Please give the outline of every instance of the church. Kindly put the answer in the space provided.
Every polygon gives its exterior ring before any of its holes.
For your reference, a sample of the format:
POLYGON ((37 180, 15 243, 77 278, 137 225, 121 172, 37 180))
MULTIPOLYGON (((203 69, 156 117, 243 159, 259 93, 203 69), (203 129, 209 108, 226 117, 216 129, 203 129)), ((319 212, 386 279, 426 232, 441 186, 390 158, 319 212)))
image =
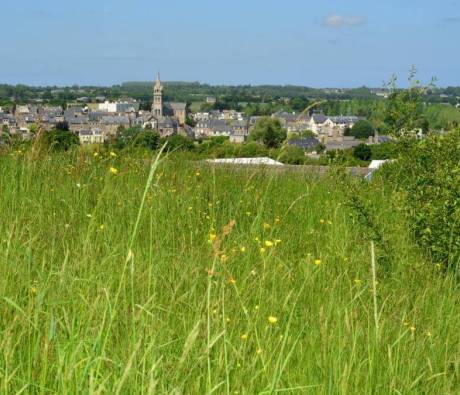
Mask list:
POLYGON ((144 124, 144 128, 149 127, 159 132, 162 137, 172 135, 177 133, 179 129, 185 125, 186 117, 186 103, 179 103, 173 102, 167 103, 163 103, 163 86, 162 86, 159 73, 158 72, 156 81, 154 85, 153 94, 153 99, 150 116, 144 124))

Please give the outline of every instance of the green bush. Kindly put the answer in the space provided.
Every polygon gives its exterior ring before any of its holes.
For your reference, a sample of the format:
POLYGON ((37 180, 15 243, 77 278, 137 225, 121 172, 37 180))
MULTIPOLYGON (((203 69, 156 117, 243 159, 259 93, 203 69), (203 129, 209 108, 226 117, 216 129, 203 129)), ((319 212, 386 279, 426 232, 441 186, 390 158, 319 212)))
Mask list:
POLYGON ((355 147, 353 151, 353 155, 354 157, 363 161, 368 161, 371 159, 372 153, 371 149, 368 145, 364 144, 359 144, 359 145, 355 147))
POLYGON ((289 164, 300 165, 305 163, 305 154, 303 150, 299 147, 295 146, 286 146, 281 149, 281 152, 278 159, 278 160, 282 162, 282 163, 289 164))
POLYGON ((56 150, 63 150, 67 151, 70 148, 75 145, 79 145, 79 139, 77 135, 72 132, 68 131, 60 130, 52 130, 44 133, 44 141, 51 149, 56 150))
POLYGON ((396 188, 397 206, 402 206, 415 239, 431 256, 436 263, 442 263, 447 267, 458 268, 460 256, 460 129, 445 136, 430 136, 421 141, 412 140, 404 143, 405 148, 398 160, 393 165, 382 168, 382 175, 387 183, 396 188))

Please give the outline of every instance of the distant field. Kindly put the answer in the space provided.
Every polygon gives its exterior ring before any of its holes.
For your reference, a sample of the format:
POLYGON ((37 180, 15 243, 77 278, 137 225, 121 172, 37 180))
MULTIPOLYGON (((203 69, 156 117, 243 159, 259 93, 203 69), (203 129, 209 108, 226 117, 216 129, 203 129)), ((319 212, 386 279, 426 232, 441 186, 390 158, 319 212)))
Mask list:
POLYGON ((0 156, 0 226, 1 236, 0 263, 0 393, 21 393, 226 394, 286 393, 305 394, 457 394, 460 387, 460 295, 455 278, 429 265, 413 245, 397 209, 388 201, 381 185, 369 185, 332 174, 319 178, 296 172, 276 173, 268 170, 201 167, 179 155, 168 157, 150 167, 151 159, 148 155, 73 152, 66 154, 45 154, 33 160, 29 153, 17 152, 0 156), (358 184, 361 198, 372 206, 375 224, 382 233, 391 256, 377 243, 377 272, 376 297, 374 305, 369 238, 349 206, 348 186, 358 184))
POLYGON ((199 112, 201 108, 202 104, 206 103, 202 101, 195 102, 197 101, 195 101, 191 103, 190 107, 190 111, 193 112, 199 112))

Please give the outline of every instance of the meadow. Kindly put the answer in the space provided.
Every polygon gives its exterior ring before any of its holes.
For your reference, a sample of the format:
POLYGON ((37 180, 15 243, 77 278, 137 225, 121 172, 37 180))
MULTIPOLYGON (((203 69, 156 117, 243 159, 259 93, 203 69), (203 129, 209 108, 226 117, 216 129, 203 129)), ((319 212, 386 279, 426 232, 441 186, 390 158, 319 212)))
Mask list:
POLYGON ((404 220, 386 192, 390 186, 350 179, 339 172, 320 177, 300 173, 274 172, 269 169, 237 169, 206 166, 173 153, 156 158, 157 154, 75 150, 65 153, 10 152, 0 155, 0 393, 9 394, 276 394, 458 394, 460 390, 460 298, 458 278, 429 261, 415 245, 404 220), (385 239, 375 243, 375 277, 372 268, 371 239, 350 201, 350 194, 357 194, 372 212, 372 224, 385 239))

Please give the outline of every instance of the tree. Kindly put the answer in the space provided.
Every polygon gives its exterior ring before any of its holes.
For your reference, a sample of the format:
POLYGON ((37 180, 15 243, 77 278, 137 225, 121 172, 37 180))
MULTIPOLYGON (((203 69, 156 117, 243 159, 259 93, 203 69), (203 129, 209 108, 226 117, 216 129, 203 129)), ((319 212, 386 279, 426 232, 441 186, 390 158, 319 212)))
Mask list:
POLYGON ((55 128, 56 130, 65 131, 69 131, 69 125, 67 121, 60 121, 62 122, 57 122, 55 128))
POLYGON ((192 150, 194 147, 193 141, 190 139, 184 136, 177 134, 176 134, 163 139, 162 138, 161 144, 164 144, 164 141, 168 143, 165 149, 168 151, 181 150, 192 150))
POLYGON ((54 150, 62 150, 66 151, 75 145, 79 145, 79 139, 77 135, 69 131, 65 131, 56 129, 49 131, 45 132, 44 137, 45 141, 50 148, 54 150))
POLYGON ((364 144, 360 144, 354 148, 353 152, 353 156, 358 159, 365 161, 369 161, 372 157, 372 153, 371 149, 368 145, 364 144))
POLYGON ((305 153, 303 149, 299 147, 295 146, 286 146, 282 148, 282 149, 278 159, 282 162, 287 164, 300 165, 305 163, 305 153))
POLYGON ((362 139, 366 139, 374 135, 375 131, 374 127, 373 126, 369 121, 365 120, 358 120, 351 129, 347 128, 345 131, 345 135, 350 136, 354 136, 355 138, 362 139))
POLYGON ((280 122, 278 119, 274 119, 270 117, 262 117, 257 120, 253 130, 250 135, 250 139, 253 141, 259 141, 263 143, 267 148, 278 148, 286 139, 287 135, 286 131, 282 127, 280 122))
POLYGON ((411 132, 428 127, 425 120, 423 98, 429 88, 433 88, 434 84, 433 80, 428 86, 422 86, 419 81, 415 79, 416 70, 413 66, 409 75, 409 88, 400 90, 396 89, 396 77, 393 77, 388 84, 391 93, 386 103, 385 116, 385 121, 395 134, 403 134, 407 132, 411 132))
POLYGON ((133 144, 133 146, 138 147, 148 148, 152 150, 154 150, 158 148, 160 141, 160 136, 158 132, 150 130, 146 130, 139 132, 134 139, 133 144))

